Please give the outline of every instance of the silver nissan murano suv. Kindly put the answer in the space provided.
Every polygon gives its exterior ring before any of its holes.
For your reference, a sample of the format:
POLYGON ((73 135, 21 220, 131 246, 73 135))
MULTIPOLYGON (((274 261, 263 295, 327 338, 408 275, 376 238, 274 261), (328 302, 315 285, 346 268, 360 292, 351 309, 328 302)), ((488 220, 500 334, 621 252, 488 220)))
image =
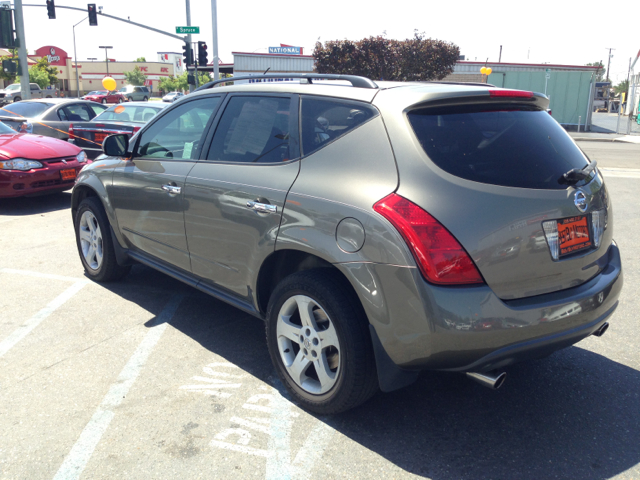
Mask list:
POLYGON ((387 392, 411 384, 423 369, 462 372, 490 388, 499 388, 505 377, 504 368, 519 361, 543 357, 592 335, 602 335, 617 305, 623 281, 619 249, 613 239, 613 212, 602 174, 546 110, 549 102, 543 94, 468 84, 377 82, 351 75, 283 74, 290 81, 247 82, 283 79, 269 74, 262 76, 212 82, 158 114, 132 138, 117 134, 104 140, 103 155, 79 174, 72 198, 72 212, 80 258, 88 276, 98 282, 114 281, 126 275, 132 263, 143 263, 266 321, 267 345, 277 373, 297 403, 314 413, 337 413, 359 405, 380 390, 387 392))

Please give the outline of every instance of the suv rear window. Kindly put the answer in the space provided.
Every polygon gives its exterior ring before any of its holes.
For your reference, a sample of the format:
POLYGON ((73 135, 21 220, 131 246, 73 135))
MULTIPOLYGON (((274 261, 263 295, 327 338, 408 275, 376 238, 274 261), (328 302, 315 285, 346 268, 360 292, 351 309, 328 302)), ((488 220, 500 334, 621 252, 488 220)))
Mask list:
POLYGON ((589 161, 560 125, 546 111, 490 106, 477 107, 421 109, 410 112, 408 118, 418 139, 429 158, 440 168, 453 175, 477 182, 512 187, 539 189, 564 189, 569 188, 558 181, 563 174, 574 168, 583 169, 589 161))

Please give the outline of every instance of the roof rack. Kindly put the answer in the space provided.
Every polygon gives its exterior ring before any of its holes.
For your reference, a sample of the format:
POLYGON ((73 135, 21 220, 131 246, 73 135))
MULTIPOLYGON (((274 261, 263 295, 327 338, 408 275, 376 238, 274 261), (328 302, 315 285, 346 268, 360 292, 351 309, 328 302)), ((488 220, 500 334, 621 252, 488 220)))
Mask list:
POLYGON ((350 82, 353 87, 360 88, 377 89, 378 87, 373 81, 367 78, 353 75, 329 74, 305 73, 276 73, 272 74, 266 74, 250 76, 230 77, 206 83, 193 91, 198 91, 212 88, 219 84, 241 80, 273 79, 284 78, 301 79, 306 79, 308 84, 312 84, 314 80, 341 80, 350 82))
POLYGON ((476 86, 489 87, 496 88, 496 86, 492 84, 485 83, 471 82, 467 82, 445 81, 427 81, 423 83, 447 84, 452 85, 472 86, 476 86))

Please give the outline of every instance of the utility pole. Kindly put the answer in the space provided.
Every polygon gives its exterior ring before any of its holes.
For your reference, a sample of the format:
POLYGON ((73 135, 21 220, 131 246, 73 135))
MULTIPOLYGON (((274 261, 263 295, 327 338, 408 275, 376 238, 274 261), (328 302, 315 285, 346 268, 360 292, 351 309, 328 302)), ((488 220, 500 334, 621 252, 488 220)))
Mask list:
MULTIPOLYGON (((191 26, 190 2, 190 1, 191 0, 185 0, 186 8, 186 22, 188 27, 191 26)), ((187 41, 189 45, 192 45, 192 38, 191 34, 187 34, 187 41)), ((194 86, 190 84, 189 85, 189 91, 192 92, 194 91, 194 86)), ((187 72, 188 74, 188 65, 185 65, 187 72)))
POLYGON ((21 99, 26 100, 31 98, 29 78, 27 54, 23 15, 23 11, 22 0, 14 0, 14 6, 17 38, 18 40, 18 54, 20 70, 19 72, 21 81, 21 99))
POLYGON ((212 23, 213 43, 213 63, 214 81, 219 79, 219 70, 218 47, 217 20, 217 0, 211 0, 212 23))
POLYGON ((502 46, 503 45, 500 45, 500 50, 499 59, 498 63, 501 63, 502 46))
POLYGON ((81 23, 89 17, 85 17, 79 22, 72 27, 73 31, 74 52, 75 68, 76 77, 77 89, 77 97, 80 98, 79 89, 79 78, 78 67, 77 63, 78 63, 76 50, 75 31, 75 27, 81 23))
POLYGON ((107 74, 108 77, 109 75, 109 68, 108 66, 109 62, 108 55, 108 49, 112 49, 114 47, 110 46, 99 46, 99 48, 101 48, 105 49, 105 59, 107 74))
POLYGON ((606 81, 609 82, 609 74, 610 60, 612 56, 611 51, 616 49, 614 48, 605 48, 609 50, 609 56, 607 68, 606 75, 606 81))

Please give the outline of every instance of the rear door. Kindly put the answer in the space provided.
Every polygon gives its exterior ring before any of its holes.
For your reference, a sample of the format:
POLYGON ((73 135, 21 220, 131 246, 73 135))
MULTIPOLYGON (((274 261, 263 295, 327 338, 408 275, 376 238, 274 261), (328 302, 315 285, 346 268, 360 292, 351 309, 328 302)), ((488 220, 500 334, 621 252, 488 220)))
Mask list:
POLYGON ((203 278, 205 284, 231 292, 245 302, 254 303, 255 282, 260 266, 266 257, 273 252, 286 196, 299 171, 298 114, 298 97, 294 95, 234 94, 226 99, 206 154, 192 169, 185 184, 185 225, 193 272, 203 278))
POLYGON ((220 101, 220 96, 200 96, 175 108, 158 118, 139 136, 132 159, 115 168, 109 195, 116 213, 119 228, 128 243, 128 247, 151 256, 167 264, 189 272, 191 268, 185 234, 184 220, 185 198, 184 192, 185 178, 200 156, 203 137, 220 101))

